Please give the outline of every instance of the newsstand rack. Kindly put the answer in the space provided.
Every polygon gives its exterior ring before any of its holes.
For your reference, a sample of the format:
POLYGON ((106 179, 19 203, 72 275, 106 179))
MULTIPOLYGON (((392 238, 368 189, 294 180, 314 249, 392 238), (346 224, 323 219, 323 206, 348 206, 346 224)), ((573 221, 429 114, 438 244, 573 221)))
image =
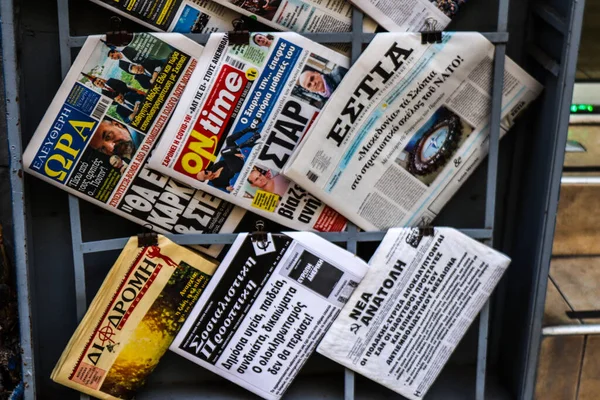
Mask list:
MULTIPOLYGON (((514 24, 509 27, 509 0, 471 1, 467 3, 451 27, 489 30, 484 34, 495 46, 490 151, 487 167, 482 166, 445 210, 435 223, 466 228, 461 231, 511 255, 513 262, 491 305, 487 305, 426 399, 533 399, 544 302, 576 63, 584 4, 582 0, 513 1, 510 9, 514 24), (514 59, 545 86, 545 92, 508 136, 502 150, 499 145, 504 59, 508 45, 514 59)), ((33 96, 26 90, 41 80, 34 72, 39 67, 54 71, 52 52, 57 48, 53 40, 57 37, 62 77, 68 72, 74 53, 91 31, 73 25, 95 26, 97 34, 109 24, 96 15, 111 15, 97 6, 83 0, 58 0, 56 5, 40 1, 21 3, 20 16, 14 12, 19 0, 5 0, 1 5, 3 54, 13 208, 15 250, 26 399, 43 398, 77 398, 77 394, 49 382, 49 373, 113 260, 134 229, 124 221, 68 196, 68 221, 64 194, 33 178, 24 183, 20 160, 22 152, 21 136, 27 142, 60 82, 57 76, 49 87, 38 87, 43 95, 33 96), (84 2, 89 14, 72 12, 84 2), (58 10, 58 19, 45 13, 58 10), (23 46, 17 61, 17 42, 23 46), (63 239, 69 232, 69 221, 71 244, 63 239)), ((223 399, 254 398, 249 393, 169 353, 138 397, 142 399, 219 398, 223 399)), ((285 398, 320 399, 371 399, 400 397, 316 355, 291 387, 285 398)), ((352 32, 308 34, 304 35, 320 43, 351 43, 353 62, 374 36, 362 32, 363 13, 354 10, 352 32)), ((321 235, 355 253, 366 243, 381 241, 385 232, 360 232, 352 225, 344 232, 321 235)), ((179 244, 232 244, 235 234, 192 234, 171 236, 179 244)), ((205 43, 209 35, 187 35, 200 43, 205 43)))

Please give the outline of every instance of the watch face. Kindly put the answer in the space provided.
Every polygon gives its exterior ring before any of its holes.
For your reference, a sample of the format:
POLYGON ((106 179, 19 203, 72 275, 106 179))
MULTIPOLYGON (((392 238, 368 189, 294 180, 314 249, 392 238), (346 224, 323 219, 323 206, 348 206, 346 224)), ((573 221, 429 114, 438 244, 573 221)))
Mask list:
POLYGON ((410 157, 408 169, 413 174, 422 176, 427 175, 443 167, 454 152, 458 145, 462 132, 462 126, 459 118, 454 114, 446 113, 445 117, 429 129, 419 140, 409 156, 410 157))
POLYGON ((425 162, 433 158, 439 151, 443 149, 443 146, 446 140, 449 135, 449 126, 443 126, 432 133, 429 137, 425 138, 422 149, 420 155, 421 161, 425 162))

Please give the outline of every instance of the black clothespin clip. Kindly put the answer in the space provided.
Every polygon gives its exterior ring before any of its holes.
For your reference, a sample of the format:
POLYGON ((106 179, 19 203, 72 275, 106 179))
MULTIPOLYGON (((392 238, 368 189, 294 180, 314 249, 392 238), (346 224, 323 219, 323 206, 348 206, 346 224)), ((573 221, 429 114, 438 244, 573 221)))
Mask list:
POLYGON ((268 234, 264 230, 265 224, 263 220, 258 220, 255 225, 256 231, 251 234, 251 239, 253 243, 256 243, 257 247, 262 250, 266 250, 270 243, 268 239, 268 234))
POLYGON ((130 43, 133 38, 133 34, 128 32, 120 27, 122 22, 120 18, 116 16, 112 16, 110 19, 110 30, 106 34, 106 44, 109 46, 120 47, 125 46, 130 43))
POLYGON ((151 227, 148 223, 144 227, 146 231, 137 235, 138 239, 138 247, 145 247, 158 246, 158 237, 157 233, 151 231, 151 227))
POLYGON ((424 27, 425 29, 421 33, 422 44, 442 43, 442 32, 437 30, 436 29, 437 25, 437 21, 432 18, 428 18, 425 22, 424 27))
POLYGON ((246 27, 246 23, 243 19, 239 18, 232 21, 233 28, 234 30, 229 32, 228 35, 229 45, 249 45, 250 41, 250 33, 246 27))
POLYGON ((433 237, 435 234, 435 230, 429 223, 425 218, 422 218, 420 223, 418 227, 419 233, 419 238, 421 239, 424 237, 433 237))

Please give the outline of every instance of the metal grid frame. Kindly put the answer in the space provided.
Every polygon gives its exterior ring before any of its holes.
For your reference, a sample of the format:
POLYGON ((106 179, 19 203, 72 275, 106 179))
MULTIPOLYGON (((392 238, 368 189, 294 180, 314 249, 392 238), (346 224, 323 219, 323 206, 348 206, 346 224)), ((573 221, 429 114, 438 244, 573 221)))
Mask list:
MULTIPOLYGON (((483 33, 495 46, 489 157, 486 197, 485 227, 461 230, 468 235, 493 246, 498 166, 502 92, 506 46, 508 40, 507 25, 509 0, 499 0, 497 27, 497 32, 483 33)), ((75 196, 69 196, 69 204, 75 278, 77 317, 81 320, 87 307, 86 294, 84 254, 122 249, 128 238, 119 238, 108 240, 83 242, 79 202, 75 196)), ((20 296, 19 306, 22 336, 24 374, 26 398, 35 398, 35 388, 31 334, 29 287, 29 272, 25 245, 16 247, 16 258, 17 268, 19 284, 27 286, 19 290, 27 297, 20 296)), ((4 62, 15 74, 7 79, 7 110, 12 157, 19 157, 22 151, 19 125, 17 68, 15 47, 4 45, 3 50, 4 62)), ((375 35, 362 33, 363 13, 354 9, 351 33, 326 33, 304 34, 308 38, 321 43, 352 43, 352 63, 360 56, 363 44, 370 42, 375 35)), ((63 77, 68 71, 72 62, 71 49, 83 45, 85 36, 71 36, 69 21, 69 0, 57 0, 59 29, 61 66, 63 77)), ((476 384, 473 390, 476 400, 485 399, 489 314, 489 305, 485 305, 480 316, 476 376, 476 384)), ((22 174, 19 159, 11 161, 11 179, 13 199, 13 213, 15 224, 15 242, 26 244, 26 237, 22 174)), ((319 234, 328 240, 346 244, 348 250, 356 254, 358 243, 380 241, 386 232, 360 232, 351 224, 345 232, 319 234)), ((229 244, 236 238, 236 234, 189 234, 185 235, 167 235, 179 244, 229 244)), ((14 44, 14 19, 13 0, 1 1, 3 42, 14 44)), ((355 396, 355 377, 353 372, 346 370, 344 380, 344 400, 352 400, 355 396)), ((201 34, 185 35, 204 45, 209 35, 201 34)))
MULTIPOLYGON (((509 0, 499 0, 497 27, 497 32, 483 33, 495 46, 493 78, 489 160, 486 195, 485 228, 462 230, 466 234, 474 238, 483 240, 488 246, 493 246, 498 167, 501 112, 506 49, 509 36, 507 30, 509 6, 509 0)), ((90 242, 84 242, 82 237, 81 220, 78 197, 69 195, 69 205, 74 264, 77 318, 82 319, 87 308, 84 254, 122 249, 129 238, 122 238, 90 242)), ((348 33, 321 33, 303 34, 308 38, 320 43, 351 43, 351 64, 355 62, 362 52, 363 44, 369 43, 375 35, 363 32, 363 13, 355 7, 352 18, 352 31, 348 33)), ((72 63, 71 48, 81 47, 85 41, 86 36, 70 36, 69 0, 57 0, 59 28, 61 67, 63 78, 67 73, 72 63)), ((480 313, 478 340, 475 395, 475 400, 484 400, 485 396, 488 349, 488 331, 490 320, 490 307, 488 302, 480 313)), ((345 233, 323 233, 319 235, 333 242, 345 243, 348 251, 356 254, 358 242, 380 241, 386 232, 359 232, 356 226, 350 223, 345 233)), ((187 234, 185 235, 166 235, 179 244, 232 244, 237 234, 187 234)), ((355 373, 346 368, 344 376, 344 400, 353 400, 355 396, 355 373)), ((205 44, 210 35, 205 34, 188 34, 187 36, 201 44, 205 44)))

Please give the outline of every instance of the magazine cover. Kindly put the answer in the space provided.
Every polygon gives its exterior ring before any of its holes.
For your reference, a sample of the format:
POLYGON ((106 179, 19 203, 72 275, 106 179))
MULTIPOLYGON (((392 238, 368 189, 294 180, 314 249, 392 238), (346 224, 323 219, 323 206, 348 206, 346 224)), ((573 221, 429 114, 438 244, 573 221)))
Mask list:
POLYGON ((318 352, 354 371, 385 386, 411 400, 418 400, 424 397, 473 321, 479 313, 510 263, 509 258, 451 228, 436 228, 432 236, 424 236, 420 229, 398 228, 389 231, 369 263, 369 271, 352 295, 318 347, 318 352))
POLYGON ((356 256, 312 233, 304 232, 294 232, 283 234, 270 234, 261 240, 247 234, 241 234, 231 248, 170 347, 171 350, 266 399, 279 399, 285 392, 368 269, 367 264, 356 256))
MULTIPOLYGON (((347 0, 330 0, 325 2, 317 0, 214 0, 218 3, 238 13, 251 17, 266 25, 278 30, 300 32, 347 32, 351 31, 352 15, 352 6, 347 0)), ((370 33, 375 32, 377 25, 371 18, 366 17, 363 26, 364 32, 370 33)))
MULTIPOLYGON (((120 47, 108 46, 101 36, 91 36, 84 45, 24 153, 23 162, 26 171, 75 195, 138 223, 164 233, 205 232, 209 233, 232 232, 246 212, 214 196, 191 188, 148 169, 146 161, 167 124, 198 62, 203 47, 179 34, 135 34, 130 44, 120 47)), ((215 256, 220 246, 200 248, 215 256)))
POLYGON ((239 19, 241 15, 210 0, 173 0, 169 1, 161 0, 89 0, 98 4, 153 30, 184 33, 210 33, 220 31, 233 31, 233 21, 239 19))
POLYGON ((204 258, 188 249, 174 243, 160 235, 156 246, 138 247, 138 237, 131 238, 107 276, 54 369, 51 378, 56 382, 101 399, 132 399, 147 377, 154 369, 169 346, 215 271, 217 264, 204 258))
MULTIPOLYGON (((421 35, 413 33, 384 33, 377 36, 345 77, 343 84, 334 94, 284 170, 285 175, 365 230, 381 230, 401 226, 428 226, 488 153, 494 45, 478 33, 444 33, 442 43, 421 44, 421 35)), ((542 86, 507 57, 502 104, 501 136, 505 134, 520 114, 541 92, 542 86)))
POLYGON ((294 33, 251 33, 248 45, 230 45, 227 34, 211 34, 203 56, 186 89, 162 140, 150 160, 150 167, 189 185, 252 211, 287 227, 298 230, 339 231, 345 229, 346 219, 281 174, 281 170, 340 83, 347 71, 349 60, 342 55, 294 33))
POLYGON ((372 18, 380 25, 387 30, 391 32, 419 32, 429 30, 436 30, 441 31, 449 24, 454 16, 465 7, 469 0, 349 0, 356 6, 362 10, 372 18))

